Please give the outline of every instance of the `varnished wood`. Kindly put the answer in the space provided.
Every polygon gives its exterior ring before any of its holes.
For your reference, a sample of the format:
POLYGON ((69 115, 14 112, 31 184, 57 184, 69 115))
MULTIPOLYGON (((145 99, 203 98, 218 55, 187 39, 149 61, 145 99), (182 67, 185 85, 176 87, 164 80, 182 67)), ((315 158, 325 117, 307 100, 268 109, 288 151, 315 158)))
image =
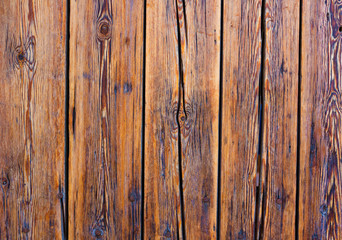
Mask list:
POLYGON ((146 223, 145 238, 152 239, 163 236, 174 239, 186 237, 188 239, 212 239, 216 237, 216 232, 218 153, 218 132, 220 44, 220 1, 201 2, 193 1, 155 1, 151 0, 147 2, 146 79, 146 100, 145 193, 145 219, 146 223))
POLYGON ((258 228, 260 239, 295 239, 296 198, 297 136, 298 91, 299 53, 299 32, 300 0, 286 0, 282 1, 272 0, 266 0, 265 5, 265 47, 264 90, 264 109, 263 130, 261 180, 261 198, 260 211, 261 215, 258 228))
POLYGON ((85 1, 71 1, 70 14, 71 18, 70 41, 70 99, 69 118, 70 139, 69 188, 69 239, 90 239, 100 237, 104 239, 140 239, 141 229, 141 187, 142 115, 143 65, 143 30, 144 8, 143 1, 136 1, 89 0, 85 1))
POLYGON ((65 204, 64 152, 65 110, 65 75, 66 63, 65 59, 66 33, 66 1, 26 0, 21 1, 13 0, 2 0, 0 4, 0 23, 1 27, 0 40, 0 132, 0 239, 62 239, 64 230, 65 204))
POLYGON ((338 1, 330 0, 328 1, 303 1, 302 22, 302 46, 301 57, 302 61, 301 78, 301 103, 300 139, 301 143, 300 154, 299 216, 299 239, 342 239, 341 212, 342 207, 341 198, 342 187, 341 149, 340 140, 342 135, 341 124, 341 35, 341 10, 342 4, 338 1))
POLYGON ((262 0, 252 1, 228 1, 224 2, 223 29, 223 53, 222 112, 222 130, 221 185, 221 206, 220 219, 221 223, 220 232, 221 239, 254 239, 257 196, 258 174, 257 168, 260 127, 259 119, 260 111, 259 100, 261 65, 261 14, 262 0))

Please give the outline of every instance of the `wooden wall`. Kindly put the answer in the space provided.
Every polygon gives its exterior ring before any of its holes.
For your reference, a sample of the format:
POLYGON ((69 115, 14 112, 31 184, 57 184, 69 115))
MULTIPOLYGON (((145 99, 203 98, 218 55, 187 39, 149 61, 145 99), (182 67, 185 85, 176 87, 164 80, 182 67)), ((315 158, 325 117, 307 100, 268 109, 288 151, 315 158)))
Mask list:
POLYGON ((117 0, 1 0, 0 5, 0 141, 0 239, 261 239, 342 239, 342 83, 341 58, 342 20, 342 2, 334 0, 117 0))

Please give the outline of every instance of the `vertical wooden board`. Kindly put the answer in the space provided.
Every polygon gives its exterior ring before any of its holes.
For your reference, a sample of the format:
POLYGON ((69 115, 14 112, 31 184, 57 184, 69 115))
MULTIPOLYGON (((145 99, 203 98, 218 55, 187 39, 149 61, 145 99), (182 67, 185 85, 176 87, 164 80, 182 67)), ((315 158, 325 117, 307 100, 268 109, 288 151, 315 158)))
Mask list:
POLYGON ((301 88, 301 106, 300 139, 301 143, 300 154, 299 223, 299 239, 342 239, 341 214, 341 194, 342 186, 341 151, 340 140, 342 136, 341 123, 341 30, 342 21, 341 2, 333 0, 327 1, 303 1, 302 16, 302 47, 301 56, 302 62, 301 75, 302 79, 301 88))
POLYGON ((203 2, 191 1, 147 1, 146 80, 146 117, 145 196, 145 214, 146 224, 145 237, 149 238, 164 237, 175 239, 185 237, 189 239, 216 238, 218 142, 218 132, 220 45, 220 1, 203 2))
POLYGON ((261 14, 262 0, 257 0, 251 1, 228 1, 224 3, 223 27, 223 62, 222 103, 222 122, 221 192, 220 233, 221 239, 254 239, 256 206, 257 198, 257 187, 258 181, 257 170, 259 135, 259 85, 261 69, 261 14))
POLYGON ((262 204, 262 217, 260 225, 260 239, 295 239, 296 190, 297 141, 298 86, 299 46, 299 26, 300 0, 287 0, 283 1, 271 0, 267 0, 265 7, 265 67, 264 92, 264 130, 262 156, 262 204))
POLYGON ((178 92, 179 78, 177 28, 176 8, 174 0, 158 1, 160 0, 148 0, 146 12, 146 74, 145 143, 145 168, 144 191, 145 195, 144 218, 145 227, 144 232, 144 239, 159 239, 161 238, 182 239, 182 218, 180 192, 178 146, 179 140, 177 119, 179 91, 178 92))
POLYGON ((69 181, 69 239, 90 239, 94 238, 111 239, 139 239, 141 232, 141 169, 142 134, 143 46, 143 33, 144 5, 143 1, 135 1, 88 0, 84 1, 71 1, 70 14, 71 18, 70 37, 70 106, 69 110, 70 148, 69 181))
POLYGON ((66 1, 26 0, 21 1, 3 0, 0 4, 0 24, 2 28, 0 35, 0 146, 0 177, 1 181, 0 194, 0 239, 62 239, 63 233, 65 203, 63 195, 65 191, 64 174, 65 90, 66 1))
POLYGON ((220 78, 221 12, 221 1, 217 0, 207 1, 183 1, 177 0, 177 6, 178 28, 180 35, 178 47, 180 47, 180 101, 178 119, 181 136, 181 149, 182 183, 184 207, 185 235, 187 239, 215 239, 217 234, 217 201, 218 179, 218 134, 220 78))

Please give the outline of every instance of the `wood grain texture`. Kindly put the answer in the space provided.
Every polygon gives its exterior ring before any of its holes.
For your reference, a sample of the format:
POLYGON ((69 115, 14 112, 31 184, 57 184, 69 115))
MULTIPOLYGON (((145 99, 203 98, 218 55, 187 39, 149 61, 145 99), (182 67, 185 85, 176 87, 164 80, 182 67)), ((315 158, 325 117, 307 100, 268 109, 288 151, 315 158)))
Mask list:
POLYGON ((220 233, 221 239, 254 239, 257 192, 256 191, 258 182, 257 173, 257 168, 259 137, 259 107, 259 82, 261 70, 261 14, 262 0, 252 1, 228 1, 224 3, 223 27, 223 62, 222 103, 222 125, 221 192, 220 233))
POLYGON ((300 138, 301 143, 300 154, 300 183, 299 206, 299 239, 342 239, 341 212, 342 207, 341 198, 342 185, 341 180, 342 175, 341 162, 341 148, 340 141, 342 136, 341 123, 341 30, 342 2, 331 0, 329 1, 303 1, 302 22, 302 50, 301 54, 302 64, 301 75, 302 79, 301 88, 301 125, 300 138))
POLYGON ((65 197, 64 174, 65 84, 66 1, 26 0, 21 1, 3 0, 0 4, 0 24, 2 28, 0 35, 0 146, 0 239, 62 239, 63 235, 65 197), (49 12, 45 9, 55 9, 49 12))
POLYGON ((149 0, 147 4, 146 77, 146 99, 145 196, 145 219, 146 223, 145 238, 150 239, 162 237, 170 238, 207 239, 216 237, 217 187, 218 159, 218 120, 219 98, 220 16, 220 1, 159 1, 149 0))
POLYGON ((90 239, 94 238, 111 239, 139 239, 141 232, 141 164, 142 138, 143 42, 143 30, 144 8, 143 1, 134 1, 89 0, 85 1, 71 1, 70 14, 71 18, 70 41, 70 106, 69 110, 70 148, 69 181, 69 239, 90 239))
POLYGON ((178 149, 178 140, 179 142, 177 115, 178 111, 178 92, 179 79, 177 27, 177 22, 175 1, 147 1, 146 18, 146 99, 145 152, 145 190, 144 223, 145 221, 144 239, 154 239, 167 238, 176 239, 183 236, 182 227, 179 166, 178 149))
POLYGON ((297 143, 298 84, 299 48, 299 32, 300 0, 287 0, 283 1, 271 0, 265 1, 265 59, 264 100, 264 116, 261 176, 262 180, 261 190, 262 200, 261 219, 259 227, 259 239, 295 239, 296 188, 297 143))
POLYGON ((181 43, 181 95, 178 118, 181 136, 181 155, 184 201, 184 209, 186 236, 187 239, 215 239, 217 234, 217 201, 218 179, 218 137, 220 77, 220 50, 221 4, 221 0, 201 1, 183 1, 177 0, 178 20, 181 43))

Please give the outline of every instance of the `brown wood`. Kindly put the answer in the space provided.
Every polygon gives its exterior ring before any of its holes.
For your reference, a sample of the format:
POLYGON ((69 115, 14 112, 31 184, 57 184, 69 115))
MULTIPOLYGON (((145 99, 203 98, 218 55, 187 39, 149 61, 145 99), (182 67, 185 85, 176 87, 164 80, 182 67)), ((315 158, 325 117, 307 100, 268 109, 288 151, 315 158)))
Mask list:
POLYGON ((264 108, 261 177, 262 182, 261 189, 261 200, 260 209, 261 217, 259 223, 259 239, 295 239, 296 191, 297 142, 298 85, 299 61, 299 46, 300 0, 287 0, 283 1, 271 0, 267 0, 265 4, 265 65, 264 72, 264 108))
POLYGON ((302 47, 301 56, 302 62, 301 75, 302 79, 301 86, 301 107, 300 138, 301 143, 300 152, 300 175, 299 198, 299 239, 342 239, 341 215, 341 195, 342 187, 341 183, 342 171, 340 164, 341 158, 341 151, 340 140, 342 135, 341 126, 341 48, 341 14, 340 9, 342 5, 339 1, 304 1, 302 13, 302 47))
POLYGON ((146 18, 146 106, 145 115, 146 113, 145 127, 145 168, 144 191, 145 195, 144 218, 144 239, 157 239, 162 237, 176 239, 178 235, 182 239, 182 226, 179 173, 178 168, 179 164, 178 151, 178 126, 177 119, 179 74, 178 57, 177 22, 175 1, 156 1, 147 1, 146 18))
POLYGON ((185 237, 189 239, 215 238, 217 229, 216 223, 217 201, 218 145, 219 78, 220 36, 220 1, 201 2, 193 1, 147 1, 146 80, 146 103, 145 188, 145 219, 146 225, 145 238, 152 239, 162 236, 174 239, 185 237))
POLYGON ((70 139, 69 188, 69 239, 88 239, 101 237, 103 239, 139 239, 141 232, 141 177, 142 125, 143 55, 143 30, 144 8, 143 1, 134 1, 89 0, 85 1, 71 1, 70 14, 71 18, 70 41, 70 99, 69 118, 70 139))
POLYGON ((341 211, 342 207, 341 160, 341 68, 342 2, 335 0, 318 1, 294 0, 212 0, 208 1, 180 0, 81 0, 1 0, 0 6, 0 171, 0 239, 256 239, 342 239, 341 211))
POLYGON ((0 35, 0 169, 0 239, 62 239, 64 230, 65 200, 64 154, 65 108, 65 79, 66 5, 66 1, 26 0, 21 1, 4 0, 0 1, 0 24, 2 29, 0 35))
POLYGON ((257 167, 259 139, 259 118, 260 110, 259 98, 261 63, 261 14, 262 0, 252 1, 228 1, 224 2, 223 29, 223 66, 222 99, 222 134, 221 181, 221 209, 220 216, 221 222, 220 231, 221 239, 254 239, 258 176, 257 167))

